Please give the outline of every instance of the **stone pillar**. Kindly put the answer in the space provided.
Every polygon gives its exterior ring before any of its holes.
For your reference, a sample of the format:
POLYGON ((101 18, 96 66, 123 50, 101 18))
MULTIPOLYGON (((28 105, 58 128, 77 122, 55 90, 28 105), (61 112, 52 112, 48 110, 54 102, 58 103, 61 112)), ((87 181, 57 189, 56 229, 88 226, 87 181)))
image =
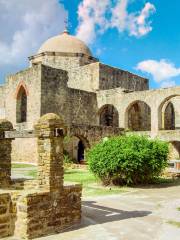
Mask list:
POLYGON ((10 184, 11 180, 11 154, 12 148, 11 143, 12 145, 12 139, 6 139, 5 136, 5 131, 9 131, 13 130, 13 126, 12 125, 9 121, 5 120, 0 120, 0 187, 4 187, 10 184))
POLYGON ((157 106, 153 107, 155 108, 151 107, 151 137, 153 138, 157 137, 159 129, 160 120, 160 116, 156 107, 157 106))
POLYGON ((36 126, 35 124, 35 129, 38 139, 38 180, 39 188, 50 191, 60 191, 63 186, 63 177, 64 173, 63 166, 63 143, 64 133, 65 129, 63 121, 60 117, 53 113, 49 113, 41 117, 36 126))

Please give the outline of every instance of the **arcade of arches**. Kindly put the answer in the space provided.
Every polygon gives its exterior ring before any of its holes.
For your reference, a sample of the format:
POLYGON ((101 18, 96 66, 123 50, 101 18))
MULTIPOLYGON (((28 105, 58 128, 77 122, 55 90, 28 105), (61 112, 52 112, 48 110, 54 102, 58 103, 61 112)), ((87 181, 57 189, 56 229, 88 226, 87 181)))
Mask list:
MULTIPOLYGON (((125 113, 126 124, 125 128, 127 128, 132 131, 151 131, 151 110, 150 106, 146 103, 140 100, 137 100, 133 102, 126 108, 125 113)), ((159 113, 159 130, 175 130, 180 129, 180 111, 179 106, 180 100, 180 96, 173 96, 165 99, 158 109, 159 113)), ((69 157, 77 163, 83 163, 85 160, 85 150, 89 147, 88 140, 76 136, 72 136, 68 144, 65 144, 65 149, 67 150, 69 157)), ((98 112, 99 116, 99 125, 109 127, 119 127, 119 119, 121 111, 111 104, 104 104, 98 112)), ((25 89, 22 85, 17 92, 16 101, 16 119, 17 123, 22 123, 27 121, 27 94, 25 89)), ((180 159, 180 141, 175 141, 171 143, 171 158, 180 159)))

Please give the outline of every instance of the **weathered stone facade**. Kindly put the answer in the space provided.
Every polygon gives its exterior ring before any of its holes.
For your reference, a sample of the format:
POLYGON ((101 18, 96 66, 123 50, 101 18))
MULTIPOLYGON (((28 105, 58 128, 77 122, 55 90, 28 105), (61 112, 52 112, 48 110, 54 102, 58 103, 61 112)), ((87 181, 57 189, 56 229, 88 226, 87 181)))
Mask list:
POLYGON ((35 127, 35 136, 37 137, 38 151, 38 175, 37 180, 28 181, 24 180, 11 180, 11 138, 4 135, 6 131, 12 130, 12 126, 7 120, 0 121, 0 125, 1 141, 1 162, 1 168, 3 167, 3 174, 0 175, 0 237, 6 237, 15 235, 19 239, 32 239, 37 237, 60 232, 70 226, 80 222, 81 218, 81 197, 82 185, 77 185, 63 186, 63 177, 64 173, 63 168, 63 140, 66 130, 62 118, 54 114, 47 114, 40 119, 35 127))
MULTIPOLYGON (((180 129, 180 87, 153 90, 149 90, 149 80, 126 71, 102 64, 98 59, 94 58, 85 44, 65 32, 57 37, 49 40, 45 47, 41 47, 39 53, 29 58, 30 64, 29 68, 16 74, 7 77, 5 85, 0 87, 0 117, 5 117, 13 123, 13 127, 18 130, 25 129, 31 130, 33 126, 42 115, 51 112, 62 116, 69 127, 73 125, 107 126, 116 127, 133 131, 151 131, 151 137, 161 136, 161 131, 164 130, 176 131, 176 141, 180 141, 180 131, 177 135, 177 130, 180 129), (18 115, 23 113, 26 114, 23 121, 19 121, 18 115), (27 98, 20 99, 25 93, 27 98), (59 40, 62 45, 57 45, 59 40)), ((13 161, 33 162, 37 162, 37 149, 34 148, 35 144, 33 139, 24 140, 19 138, 13 141, 12 150, 13 161), (23 155, 23 151, 17 148, 22 141, 22 147, 26 149, 30 146, 32 154, 23 155)))

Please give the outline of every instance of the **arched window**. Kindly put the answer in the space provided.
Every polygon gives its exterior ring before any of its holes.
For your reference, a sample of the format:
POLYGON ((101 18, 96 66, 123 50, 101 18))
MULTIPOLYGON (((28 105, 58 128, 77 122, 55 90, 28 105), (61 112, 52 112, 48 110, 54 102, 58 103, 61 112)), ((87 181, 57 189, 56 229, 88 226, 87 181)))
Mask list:
POLYGON ((127 124, 129 129, 133 131, 147 131, 151 130, 151 110, 150 108, 145 102, 141 101, 137 101, 133 103, 128 107, 127 114, 127 124))
POLYGON ((25 90, 23 86, 21 86, 17 95, 16 104, 16 119, 17 123, 19 123, 26 122, 27 120, 27 95, 25 90))
POLYGON ((112 105, 108 104, 104 106, 100 109, 99 113, 100 125, 103 126, 107 126, 118 127, 119 125, 119 117, 117 109, 112 105))

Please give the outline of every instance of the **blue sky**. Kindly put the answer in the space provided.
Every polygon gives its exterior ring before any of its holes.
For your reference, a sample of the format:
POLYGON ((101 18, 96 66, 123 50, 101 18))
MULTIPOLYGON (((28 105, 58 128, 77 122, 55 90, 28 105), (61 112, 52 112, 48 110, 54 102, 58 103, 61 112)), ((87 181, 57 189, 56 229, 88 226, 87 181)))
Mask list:
MULTIPOLYGON (((104 2, 107 2, 106 10, 100 12, 100 19, 94 20, 94 36, 92 37, 92 21, 93 14, 99 14, 98 9, 98 1, 94 0, 62 0, 57 3, 58 0, 45 0, 44 2, 47 6, 39 21, 39 15, 38 6, 41 10, 43 5, 30 5, 18 10, 18 16, 24 16, 27 12, 33 19, 37 19, 33 26, 26 21, 23 27, 19 25, 20 19, 11 20, 7 26, 8 30, 4 33, 1 29, 0 32, 0 66, 1 70, 0 74, 1 84, 4 80, 4 76, 9 73, 14 72, 27 66, 27 55, 33 55, 43 41, 48 37, 55 35, 64 28, 63 20, 68 13, 69 23, 69 29, 72 34, 77 35, 87 42, 95 56, 105 63, 150 78, 150 88, 166 87, 176 85, 180 85, 180 62, 179 58, 180 48, 180 35, 179 18, 180 0, 175 0, 171 1, 165 0, 150 0, 146 1, 142 0, 103 0, 99 9, 102 10, 104 2), (10 55, 11 61, 3 61, 5 57, 1 51, 1 45, 7 41, 10 47, 13 48, 12 40, 17 32, 23 33, 24 37, 20 46, 27 44, 24 38, 27 39, 28 50, 21 49, 19 52, 19 58, 15 57, 16 52, 10 55), (135 25, 137 31, 133 35, 130 24, 140 18, 145 8, 147 9, 146 13, 148 13, 143 21, 143 26, 147 27, 142 35, 139 31, 139 25, 135 25), (124 4, 124 9, 117 7, 116 15, 116 19, 110 16, 110 8, 114 9, 119 4, 124 4), (54 11, 53 16, 50 15, 48 19, 45 19, 47 9, 52 12, 54 11), (36 41, 39 28, 42 32, 39 41, 36 41), (25 28, 25 24, 28 26, 27 34, 23 32, 23 28, 25 28), (53 26, 49 26, 49 21, 51 21, 53 26), (89 32, 85 37, 87 30, 89 26, 89 32), (28 36, 32 36, 32 41, 30 41, 28 36), (82 12, 78 12, 80 5, 82 12), (88 16, 87 5, 90 10, 88 16), (34 17, 33 10, 36 14, 37 18, 34 17), (3 33, 6 37, 3 40, 3 33), (126 13, 126 18, 122 18, 126 13), (34 26, 36 24, 39 26, 34 26)), ((7 16, 14 6, 6 6, 7 16)), ((0 16, 0 24, 4 20, 0 16)), ((0 1, 0 9, 1 7, 1 0, 0 1)), ((43 0, 38 1, 43 3, 43 0)))

